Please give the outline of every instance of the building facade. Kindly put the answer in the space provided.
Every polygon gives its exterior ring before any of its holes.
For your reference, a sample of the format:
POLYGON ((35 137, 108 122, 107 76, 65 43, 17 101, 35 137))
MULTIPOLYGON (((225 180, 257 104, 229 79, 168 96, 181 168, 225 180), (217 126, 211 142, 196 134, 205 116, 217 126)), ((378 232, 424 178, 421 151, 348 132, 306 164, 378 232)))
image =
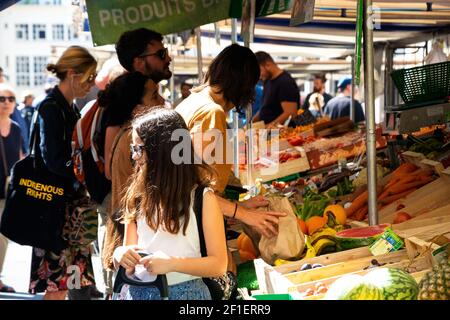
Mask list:
POLYGON ((35 96, 43 93, 48 74, 46 67, 47 63, 52 62, 56 57, 56 47, 66 47, 73 45, 79 45, 89 48, 93 47, 90 32, 82 32, 83 19, 80 7, 72 4, 73 0, 24 0, 0 12, 0 65, 3 69, 9 83, 17 90, 18 98, 22 98, 23 93, 31 91, 35 96))

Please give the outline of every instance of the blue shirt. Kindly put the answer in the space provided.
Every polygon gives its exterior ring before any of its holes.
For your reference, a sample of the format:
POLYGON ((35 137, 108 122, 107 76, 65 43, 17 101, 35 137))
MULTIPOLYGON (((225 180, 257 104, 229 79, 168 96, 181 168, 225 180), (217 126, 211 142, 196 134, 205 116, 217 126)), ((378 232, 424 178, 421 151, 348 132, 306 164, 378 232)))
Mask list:
POLYGON ((25 155, 26 154, 28 153, 29 139, 29 128, 26 121, 22 116, 22 113, 15 106, 13 114, 11 114, 10 118, 19 126, 23 141, 22 147, 22 151, 25 155))
MULTIPOLYGON (((342 96, 340 97, 336 97, 330 100, 325 107, 324 113, 329 116, 332 120, 343 117, 350 117, 351 97, 342 96)), ((355 123, 365 121, 365 117, 362 106, 357 100, 354 100, 355 116, 355 123)))

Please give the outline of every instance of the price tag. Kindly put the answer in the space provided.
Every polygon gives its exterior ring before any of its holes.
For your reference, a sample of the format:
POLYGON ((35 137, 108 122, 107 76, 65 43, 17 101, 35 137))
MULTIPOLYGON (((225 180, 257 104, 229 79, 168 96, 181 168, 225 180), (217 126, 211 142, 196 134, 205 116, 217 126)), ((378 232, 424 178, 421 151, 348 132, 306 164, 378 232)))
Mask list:
POLYGON ((375 256, 384 254, 401 249, 404 245, 403 241, 401 240, 399 236, 395 234, 389 226, 380 238, 371 245, 369 247, 369 251, 375 256))

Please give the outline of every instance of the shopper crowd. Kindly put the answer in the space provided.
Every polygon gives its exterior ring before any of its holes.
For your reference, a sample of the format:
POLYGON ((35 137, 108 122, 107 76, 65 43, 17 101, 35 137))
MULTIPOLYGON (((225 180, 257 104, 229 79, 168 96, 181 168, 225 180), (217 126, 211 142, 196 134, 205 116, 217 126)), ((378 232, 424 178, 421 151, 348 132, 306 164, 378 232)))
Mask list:
MULTIPOLYGON (((169 283, 169 299, 230 299, 236 296, 236 266, 227 247, 226 234, 229 219, 238 219, 266 237, 276 236, 278 220, 285 213, 257 210, 268 205, 268 201, 261 196, 242 202, 235 202, 225 199, 224 192, 233 175, 232 164, 226 162, 228 150, 225 143, 204 139, 198 144, 194 137, 214 130, 226 138, 228 112, 233 109, 240 111, 255 102, 256 89, 263 80, 263 92, 253 121, 263 121, 269 128, 292 122, 300 106, 299 90, 293 78, 276 64, 271 56, 265 52, 254 53, 248 48, 235 44, 228 46, 212 61, 201 85, 195 87, 186 83, 181 84, 182 96, 173 109, 168 108, 159 91, 159 82, 173 77, 170 68, 171 58, 160 33, 143 28, 122 33, 116 44, 117 60, 111 61, 97 74, 97 61, 87 49, 76 46, 69 47, 54 64, 49 64, 46 69, 60 81, 40 98, 27 93, 19 105, 14 89, 6 83, 0 83, 0 215, 5 205, 12 210, 7 191, 10 173, 14 165, 30 153, 62 185, 66 186, 62 203, 54 213, 63 223, 53 227, 63 244, 60 248, 33 246, 29 290, 33 294, 45 292, 45 299, 90 299, 97 296, 91 256, 93 248, 92 242, 74 242, 63 236, 73 227, 72 217, 88 201, 98 215, 98 245, 102 259, 106 299, 112 299, 114 278, 121 266, 128 276, 145 280, 154 280, 157 275, 165 274, 169 283), (83 179, 76 167, 73 136, 90 138, 88 152, 81 153, 83 179), (173 156, 180 144, 172 136, 178 129, 188 133, 183 142, 182 161, 174 161, 173 156), (80 109, 75 102, 86 98, 95 85, 98 97, 80 109), (102 175, 103 186, 93 183, 93 172, 102 175), (222 157, 209 157, 199 150, 208 150, 222 157), (78 271, 74 287, 72 273, 74 265, 78 271), (80 131, 85 123, 89 123, 87 135, 80 131), (95 113, 91 123, 85 119, 95 113)), ((325 78, 317 76, 313 91, 301 107, 317 116, 328 114, 332 117, 348 115, 348 80, 339 83, 340 96, 334 99, 324 91, 325 78)), ((124 299, 161 299, 158 289, 126 286, 120 296, 124 299)), ((6 237, 0 234, 0 277, 8 241, 6 237)), ((0 292, 14 292, 13 288, 0 281, 0 292)), ((1 230, 13 235, 7 220, 1 222, 1 230)), ((357 103, 357 122, 364 118, 357 103)))

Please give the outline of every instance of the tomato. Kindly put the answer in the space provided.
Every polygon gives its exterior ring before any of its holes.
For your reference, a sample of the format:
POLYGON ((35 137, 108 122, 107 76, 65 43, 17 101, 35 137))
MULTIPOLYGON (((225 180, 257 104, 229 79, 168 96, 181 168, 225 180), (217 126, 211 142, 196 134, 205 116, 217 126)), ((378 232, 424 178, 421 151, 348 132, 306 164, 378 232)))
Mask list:
POLYGON ((398 211, 405 208, 405 205, 401 204, 398 204, 396 210, 397 211, 398 211))
POLYGON ((313 293, 315 293, 313 289, 309 288, 305 291, 305 295, 307 296, 311 296, 315 294, 313 293))
POLYGON ((324 286, 319 287, 316 291, 316 294, 323 294, 327 292, 328 290, 328 288, 324 286))
POLYGON ((397 213, 395 218, 393 222, 393 224, 396 224, 404 222, 412 218, 408 213, 402 211, 397 213))

